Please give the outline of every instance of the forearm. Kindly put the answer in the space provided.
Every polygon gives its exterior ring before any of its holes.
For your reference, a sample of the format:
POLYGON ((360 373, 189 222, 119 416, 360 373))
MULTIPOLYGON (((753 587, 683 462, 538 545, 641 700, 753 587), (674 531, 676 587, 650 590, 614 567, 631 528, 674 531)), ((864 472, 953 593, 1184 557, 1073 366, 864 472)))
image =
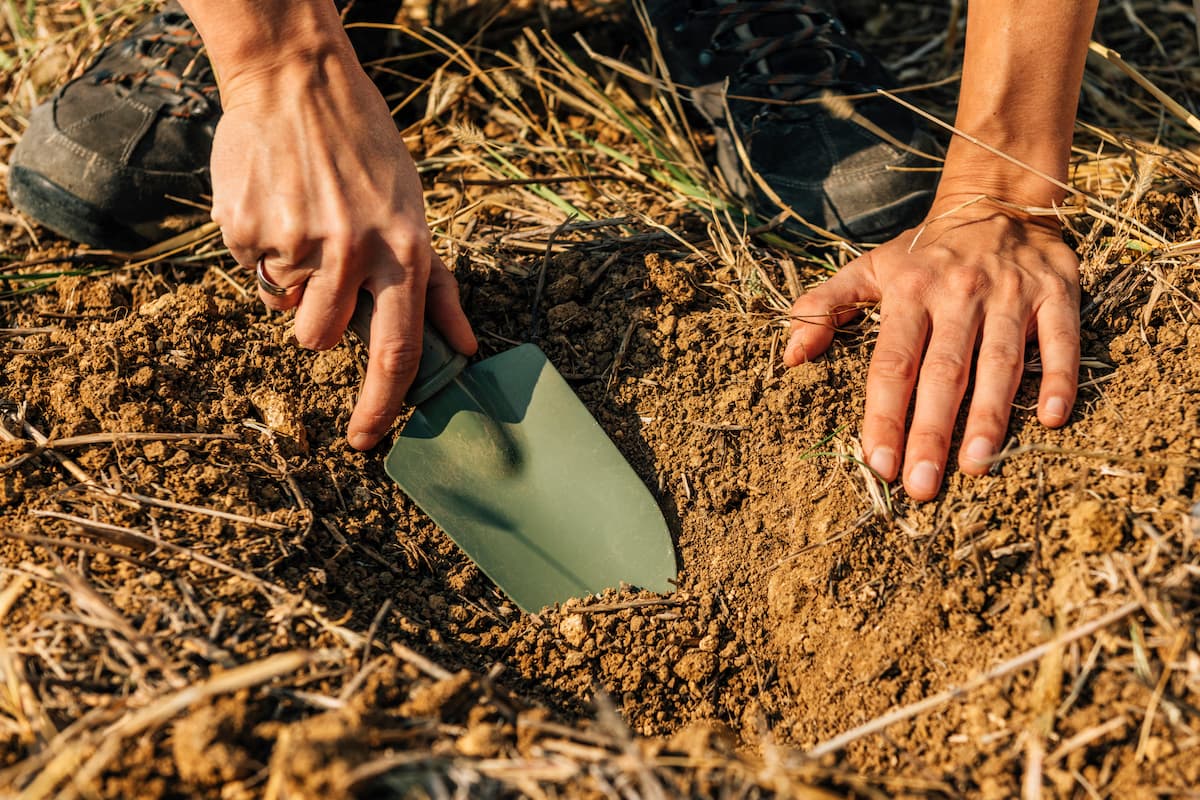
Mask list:
MULTIPOLYGON (((965 58, 956 127, 972 137, 1061 182, 1066 179, 1078 97, 1097 0, 973 0, 969 9, 965 58)), ((959 135, 952 140, 938 194, 942 200, 986 193, 1017 204, 1045 207, 1063 200, 1065 191, 1051 182, 996 155, 959 135)))
POLYGON ((356 57, 332 0, 180 0, 199 31, 220 81, 223 98, 251 84, 269 84, 298 79, 305 82, 342 73, 359 71, 356 57))

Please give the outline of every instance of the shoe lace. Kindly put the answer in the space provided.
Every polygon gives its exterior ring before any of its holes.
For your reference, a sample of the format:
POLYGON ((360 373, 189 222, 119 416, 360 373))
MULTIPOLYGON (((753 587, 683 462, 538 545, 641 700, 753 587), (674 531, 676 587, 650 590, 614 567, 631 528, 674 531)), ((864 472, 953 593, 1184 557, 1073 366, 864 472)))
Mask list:
POLYGON ((698 17, 708 17, 715 24, 709 58, 734 57, 740 60, 739 78, 741 85, 753 95, 765 95, 783 101, 793 101, 812 96, 824 89, 861 89, 861 83, 847 77, 847 71, 865 66, 866 60, 837 17, 802 0, 736 0, 691 12, 698 17), (787 15, 787 32, 762 34, 755 31, 755 23, 768 22, 778 29, 780 15, 787 15))
POLYGON ((181 117, 207 114, 216 109, 219 101, 213 73, 201 39, 185 15, 166 13, 149 29, 128 39, 120 45, 123 55, 139 68, 126 71, 98 70, 94 77, 95 82, 114 84, 125 93, 152 90, 167 100, 166 113, 181 117))

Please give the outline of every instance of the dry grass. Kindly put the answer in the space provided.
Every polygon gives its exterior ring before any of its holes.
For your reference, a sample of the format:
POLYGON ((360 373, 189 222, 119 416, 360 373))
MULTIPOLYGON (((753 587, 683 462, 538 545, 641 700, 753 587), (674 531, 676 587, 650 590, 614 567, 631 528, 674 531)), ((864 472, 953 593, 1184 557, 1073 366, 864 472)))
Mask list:
MULTIPOLYGON (((114 765, 125 747, 197 701, 249 691, 285 693, 314 708, 311 732, 283 738, 250 794, 284 798, 302 782, 292 767, 330 741, 364 743, 374 753, 328 788, 331 796, 370 785, 397 792, 651 797, 698 795, 827 797, 817 784, 854 794, 933 793, 945 787, 884 777, 868 780, 761 741, 754 756, 740 755, 718 736, 667 744, 633 737, 602 699, 594 725, 565 727, 495 688, 495 675, 456 675, 411 650, 386 647, 321 616, 302 596, 203 554, 167 547, 172 555, 256 584, 280 619, 307 618, 330 634, 328 651, 280 654, 239 664, 216 638, 189 643, 223 668, 198 681, 178 662, 169 641, 140 634, 65 557, 54 564, 0 564, 0 624, 34 582, 60 590, 65 612, 56 630, 0 627, 0 737, 13 753, 0 760, 0 787, 17 787, 22 797, 91 796, 90 781, 114 765), (512 734, 496 755, 449 755, 438 743, 459 732, 437 718, 415 720, 401 743, 375 741, 369 725, 348 711, 348 699, 373 670, 402 671, 407 664, 417 672, 403 681, 415 688, 442 687, 496 715, 512 734), (92 693, 97 673, 116 669, 139 677, 129 695, 118 699, 92 693), (32 685, 26 663, 37 660, 54 681, 32 685), (345 687, 339 696, 305 688, 318 680, 345 687), (79 645, 64 656, 62 639, 79 645)), ((609 260, 655 247, 702 266, 705 288, 750 326, 784 326, 791 298, 857 253, 854 242, 790 239, 737 205, 704 158, 710 143, 689 127, 684 106, 661 82, 651 61, 620 62, 597 55, 612 43, 541 32, 541 14, 560 21, 551 3, 506 16, 498 13, 467 43, 434 28, 398 27, 420 51, 372 65, 381 76, 422 72, 418 89, 389 94, 424 176, 435 244, 448 262, 529 277, 528 256, 579 248, 609 260)), ((1188 3, 1104 2, 1098 27, 1105 40, 1087 69, 1070 188, 1077 202, 1060 212, 1083 260, 1086 326, 1133 302, 1195 320, 1196 214, 1169 227, 1154 212, 1154 196, 1200 192, 1199 126, 1192 113, 1200 80, 1195 21, 1188 3)), ((1034 663, 1073 690, 1057 700, 1061 714, 1100 672, 1153 689, 1147 707, 1114 710, 1110 718, 1057 745, 1030 733, 1025 759, 1027 784, 1033 794, 1073 751, 1132 726, 1140 726, 1135 760, 1143 757, 1152 728, 1166 730, 1181 747, 1197 745, 1196 711, 1187 701, 1200 683, 1200 656, 1195 635, 1199 521, 1196 511, 1164 517, 1129 508, 1131 523, 1156 543, 1136 559, 1115 553, 1104 568, 1111 591, 1084 615, 1107 624, 1071 630, 965 687, 829 742, 818 750, 828 754, 899 719, 958 699, 968 689, 1034 663)), ((0 156, 6 156, 23 129, 28 108, 139 19, 152 2, 0 2, 0 156)), ((63 276, 115 270, 210 270, 242 287, 251 283, 221 250, 211 227, 134 257, 83 252, 46 237, 0 202, 0 326, 8 325, 35 292, 63 276)), ((938 119, 950 121, 961 36, 960 7, 898 2, 885 14, 904 22, 904 36, 875 35, 881 54, 915 90, 897 95, 938 119)), ((72 537, 43 540, 59 552, 84 545, 134 560, 163 545, 156 533, 59 516, 72 537)), ((864 468, 862 490, 879 515, 922 537, 930 526, 885 492, 864 468)), ((45 469, 66 469, 79 484, 100 486, 56 444, 31 437, 25 458, 41 458, 45 469)), ((996 557, 970 520, 949 521, 961 560, 996 557)), ((1002 458, 1085 457, 1121 464, 1121 455, 1013 447, 1002 458)), ((593 6, 564 28, 603 27, 621 8, 593 6)), ((848 471, 862 461, 847 433, 834 444, 848 471)), ((0 429, 22 440, 21 424, 10 415, 0 429)), ((868 314, 857 335, 869 340, 875 321, 868 314)), ((126 493, 119 501, 146 504, 154 499, 126 493)), ((189 507, 173 511, 202 515, 214 510, 189 507)))

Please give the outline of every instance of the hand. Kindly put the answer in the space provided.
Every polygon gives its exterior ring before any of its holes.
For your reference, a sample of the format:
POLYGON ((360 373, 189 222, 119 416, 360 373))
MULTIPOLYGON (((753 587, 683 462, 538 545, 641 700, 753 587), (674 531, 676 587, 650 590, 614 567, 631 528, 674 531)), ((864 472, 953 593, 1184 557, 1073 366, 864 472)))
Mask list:
POLYGON ((974 366, 975 383, 958 463, 964 473, 981 476, 1004 441, 1012 402, 1022 375, 1026 340, 1036 335, 1043 363, 1037 418, 1052 428, 1066 423, 1076 394, 1080 347, 1078 261, 1073 251, 1063 243, 1056 224, 1001 210, 986 201, 962 207, 962 198, 941 198, 922 225, 851 262, 822 285, 800 297, 792 307, 792 333, 783 359, 791 367, 821 355, 830 345, 836 328, 856 317, 861 303, 879 303, 880 327, 868 374, 861 444, 871 467, 887 482, 896 479, 903 462, 904 488, 917 501, 933 499, 941 486, 956 417, 974 366), (915 386, 916 403, 905 447, 905 422, 915 386))
POLYGON ((420 183, 414 164, 380 94, 360 68, 347 44, 343 51, 286 59, 272 68, 234 75, 222 85, 224 115, 217 129, 212 158, 213 216, 237 262, 252 270, 263 255, 265 277, 288 292, 277 297, 260 290, 261 301, 274 310, 296 309, 295 336, 303 347, 327 350, 339 342, 351 318, 360 286, 375 296, 367 374, 348 427, 350 445, 365 450, 379 442, 397 416, 420 359, 423 317, 442 332, 452 347, 470 355, 477 343, 460 306, 456 281, 431 248, 420 183))

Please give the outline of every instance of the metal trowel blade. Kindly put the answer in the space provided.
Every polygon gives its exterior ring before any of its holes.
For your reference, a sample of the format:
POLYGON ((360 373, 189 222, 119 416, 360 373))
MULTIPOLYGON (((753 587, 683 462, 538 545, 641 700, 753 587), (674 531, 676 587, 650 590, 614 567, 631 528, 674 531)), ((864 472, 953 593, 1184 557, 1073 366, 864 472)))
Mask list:
POLYGON ((647 488, 540 349, 529 343, 469 366, 447 387, 418 405, 386 458, 386 471, 400 486, 520 608, 530 613, 552 604, 626 584, 660 592, 669 592, 677 570, 673 545, 662 514, 647 488))

